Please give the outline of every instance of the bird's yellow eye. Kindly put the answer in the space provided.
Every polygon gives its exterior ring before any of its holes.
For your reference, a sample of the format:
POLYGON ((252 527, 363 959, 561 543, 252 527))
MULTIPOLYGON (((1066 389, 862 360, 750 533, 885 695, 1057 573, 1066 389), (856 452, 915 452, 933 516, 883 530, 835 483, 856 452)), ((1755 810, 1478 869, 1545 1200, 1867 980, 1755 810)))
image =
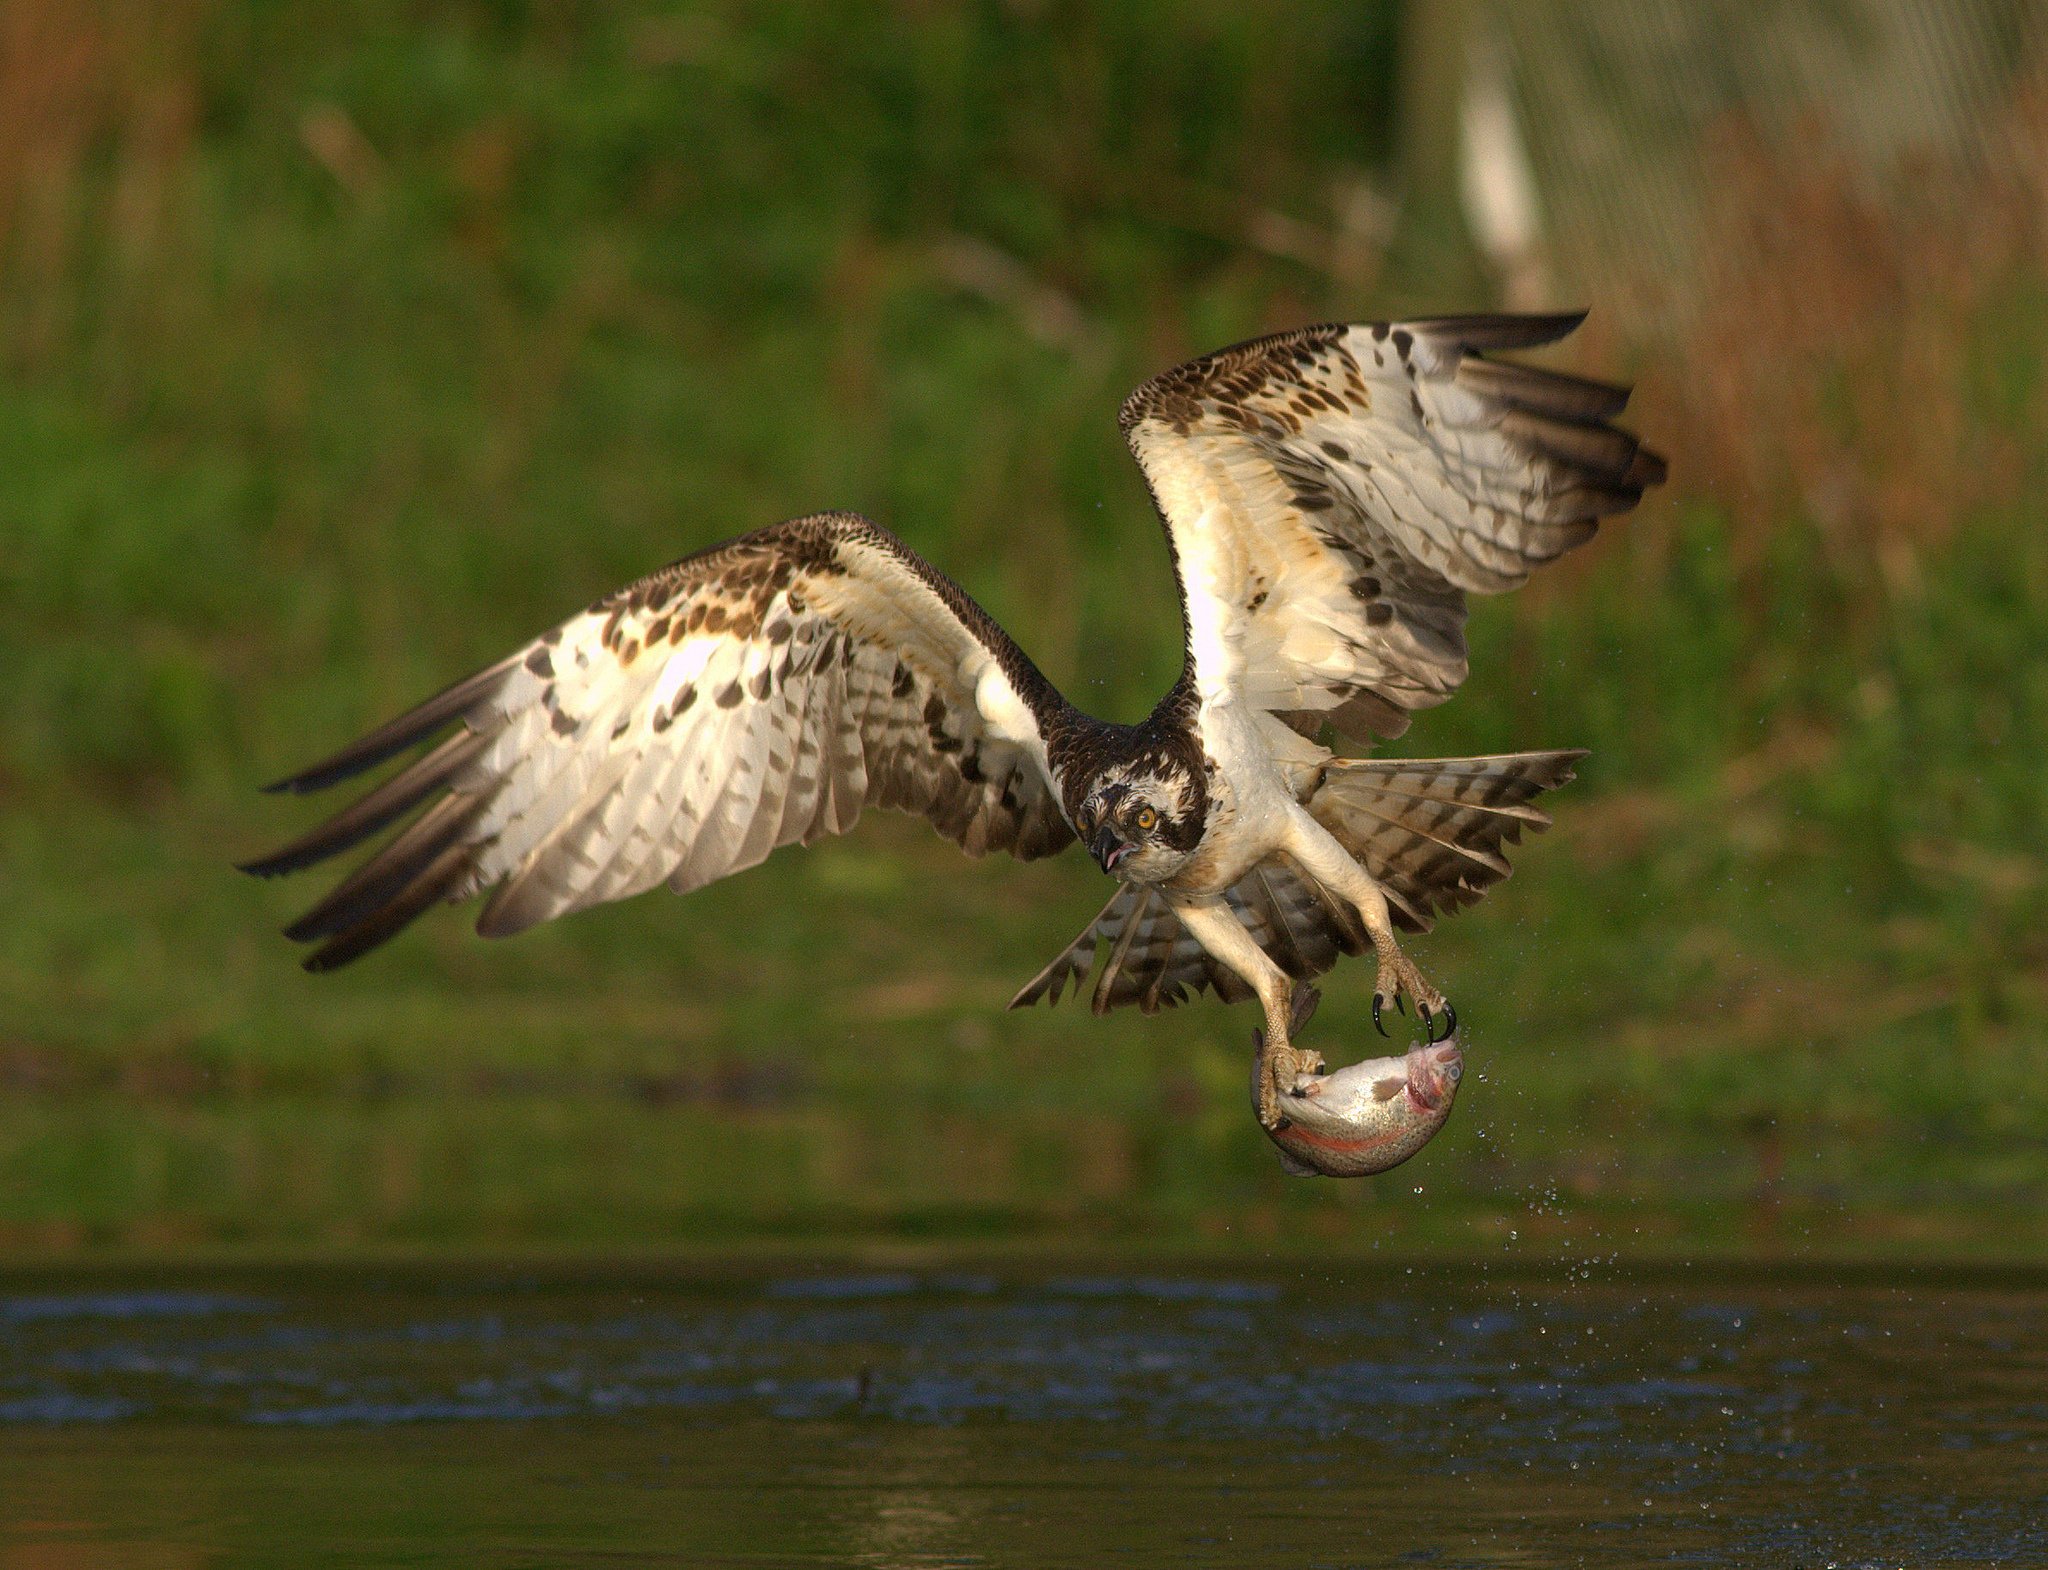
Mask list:
POLYGON ((1156 826, 1158 819, 1156 811, 1149 805, 1141 806, 1135 818, 1136 825, 1139 830, 1148 832, 1156 826))

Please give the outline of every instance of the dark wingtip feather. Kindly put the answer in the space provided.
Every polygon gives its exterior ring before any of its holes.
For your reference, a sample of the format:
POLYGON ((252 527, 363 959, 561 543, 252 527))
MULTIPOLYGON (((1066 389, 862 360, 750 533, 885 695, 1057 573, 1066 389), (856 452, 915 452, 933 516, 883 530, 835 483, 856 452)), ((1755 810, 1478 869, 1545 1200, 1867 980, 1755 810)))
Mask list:
POLYGON ((470 761, 488 744, 486 735, 465 730, 450 736, 443 744, 323 823, 271 854, 237 865, 242 872, 268 878, 298 871, 353 847, 424 801, 470 761))
POLYGON ((469 847, 456 843, 446 848, 388 901, 379 905, 361 920, 343 929, 303 961, 303 969, 318 974, 341 967, 391 939, 447 894, 457 884, 466 869, 469 847))
POLYGON ((1584 308, 1565 312, 1532 314, 1498 313, 1421 319, 1404 324, 1416 332, 1450 339, 1466 349, 1479 352, 1537 347, 1558 341, 1576 329, 1588 314, 1584 308))
POLYGON ((524 651, 478 671, 310 767, 262 788, 269 793, 303 794, 325 788, 382 763, 408 747, 425 740, 457 718, 492 689, 524 655, 524 651))
POLYGON ((1631 388, 1513 363, 1468 356, 1460 363, 1456 375, 1459 384, 1510 408, 1582 424, 1598 424, 1622 414, 1630 401, 1631 388))
POLYGON ((372 916, 380 908, 401 897, 425 867, 450 850, 466 850, 460 838, 485 806, 483 799, 448 796, 429 809, 283 931, 294 942, 310 942, 331 936, 372 916))
MULTIPOLYGON (((1644 487, 1635 483, 1615 486, 1595 485, 1576 485, 1555 493, 1549 500, 1552 521, 1580 520, 1588 523, 1629 512, 1640 504, 1644 487)), ((1591 537, 1589 532, 1567 542, 1567 548, 1591 537)))
POLYGON ((1513 409, 1502 417, 1498 427, 1502 434, 1526 449, 1569 467, 1575 475, 1612 487, 1632 486, 1641 455, 1639 441, 1619 428, 1603 424, 1583 424, 1513 409))

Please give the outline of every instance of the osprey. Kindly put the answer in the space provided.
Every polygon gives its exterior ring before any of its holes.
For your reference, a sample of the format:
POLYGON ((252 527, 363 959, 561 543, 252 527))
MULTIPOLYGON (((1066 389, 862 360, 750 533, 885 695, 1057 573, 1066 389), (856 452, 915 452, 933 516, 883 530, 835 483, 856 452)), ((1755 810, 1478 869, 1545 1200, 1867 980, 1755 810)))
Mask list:
POLYGON ((1155 1010, 1210 987, 1226 1002, 1256 995, 1265 1014, 1257 1077, 1261 1121, 1276 1126, 1278 1090, 1318 1061, 1289 1042, 1295 988, 1370 945, 1379 967, 1373 1006, 1411 998, 1432 1035, 1456 1016, 1395 940, 1474 900, 1510 871, 1502 847, 1550 822, 1532 798, 1570 779, 1576 751, 1426 761, 1338 757, 1319 737, 1397 737, 1413 711, 1445 701, 1467 675, 1466 594, 1509 591, 1663 478, 1663 461, 1613 424, 1627 390, 1487 357, 1563 338, 1580 314, 1308 326, 1220 350, 1153 378, 1124 403, 1120 421, 1164 525, 1183 607, 1184 665, 1152 714, 1129 726, 1078 711, 974 600, 893 534, 855 513, 822 513, 781 523, 686 557, 626 587, 274 789, 300 793, 332 786, 438 737, 436 744, 316 829, 245 870, 274 876, 324 861, 413 814, 397 833, 286 931, 324 971, 382 944, 432 905, 487 893, 476 929, 490 938, 664 883, 682 893, 757 863, 778 847, 849 830, 868 805, 921 813, 969 854, 1052 855, 1077 839, 1119 887, 1086 930, 1016 995, 1013 1008, 1080 986, 1105 950, 1092 1007, 1155 1010))

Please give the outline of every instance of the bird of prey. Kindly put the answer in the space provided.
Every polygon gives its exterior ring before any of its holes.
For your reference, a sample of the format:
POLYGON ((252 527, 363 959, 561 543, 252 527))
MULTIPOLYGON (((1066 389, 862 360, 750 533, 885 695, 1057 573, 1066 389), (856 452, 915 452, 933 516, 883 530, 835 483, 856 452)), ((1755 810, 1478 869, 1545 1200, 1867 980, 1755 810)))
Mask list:
POLYGON ((968 853, 1045 857, 1078 840, 1118 887, 1088 928, 1015 996, 1013 1008, 1081 986, 1101 954, 1093 1007, 1159 1009, 1204 989, 1263 1005, 1258 1109, 1273 1128, 1278 1090, 1316 1062, 1288 1038, 1295 987, 1370 946, 1378 964, 1373 1007, 1412 998, 1427 1030, 1449 1032, 1456 1015, 1396 943, 1508 875, 1503 846, 1550 822, 1532 799, 1569 779, 1576 751, 1428 760, 1340 757, 1318 739, 1397 737, 1413 711, 1444 702, 1467 676, 1466 594, 1510 591, 1663 478, 1663 461, 1614 424, 1627 390, 1490 357, 1559 340, 1581 316, 1487 316, 1303 327, 1220 350, 1154 377, 1124 403, 1120 423, 1163 522, 1182 601, 1184 668, 1154 711, 1134 725, 1098 720, 1076 709, 974 600, 891 532, 843 511, 790 519, 686 557, 616 592, 273 790, 320 791, 430 742, 420 755, 317 828, 246 869, 267 876, 309 867, 411 818, 287 931, 324 971, 385 942, 432 905, 486 895, 476 929, 492 938, 663 883, 683 893, 759 862, 778 847, 847 831, 869 805, 922 813, 968 853))

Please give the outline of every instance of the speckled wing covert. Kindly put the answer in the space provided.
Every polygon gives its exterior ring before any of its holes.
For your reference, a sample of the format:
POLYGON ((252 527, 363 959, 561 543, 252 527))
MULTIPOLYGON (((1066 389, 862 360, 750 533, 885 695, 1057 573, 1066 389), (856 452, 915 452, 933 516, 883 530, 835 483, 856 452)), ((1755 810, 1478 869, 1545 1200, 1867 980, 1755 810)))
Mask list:
POLYGON ((1608 422, 1626 406, 1627 389, 1485 358, 1485 351, 1534 347, 1564 337, 1583 314, 1493 316, 1305 327, 1221 350, 1157 376, 1126 400, 1120 422, 1148 480, 1174 550, 1196 683, 1206 703, 1236 696, 1316 730, 1323 721, 1361 739, 1405 730, 1408 712, 1444 701, 1466 677, 1465 594, 1509 591, 1538 566, 1592 537, 1601 518, 1626 511, 1665 473, 1662 460, 1608 422))
POLYGON ((1060 850, 1073 838, 1048 782, 1042 722, 1060 700, 1018 647, 971 598, 886 530, 854 514, 835 513, 790 520, 684 559, 610 595, 508 657, 273 789, 306 793, 345 780, 446 732, 439 744, 318 828, 245 870, 271 876, 322 862, 413 813, 418 814, 286 933, 319 946, 305 964, 315 971, 341 965, 388 939, 433 904, 491 891, 476 925, 485 936, 502 936, 570 911, 667 884, 684 892, 759 862, 777 847, 848 830, 868 805, 920 812, 972 855, 1002 849, 1028 860, 1060 850))

